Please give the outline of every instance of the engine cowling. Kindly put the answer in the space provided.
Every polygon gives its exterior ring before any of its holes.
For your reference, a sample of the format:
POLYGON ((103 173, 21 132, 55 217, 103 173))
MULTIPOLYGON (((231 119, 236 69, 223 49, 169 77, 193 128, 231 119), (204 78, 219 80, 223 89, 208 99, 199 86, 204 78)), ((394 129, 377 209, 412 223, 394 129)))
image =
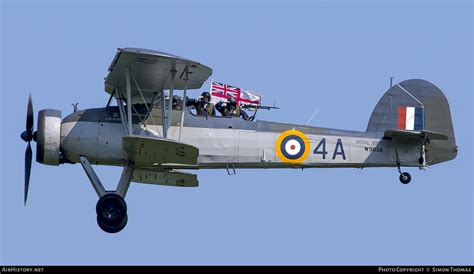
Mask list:
POLYGON ((36 136, 37 147, 36 156, 36 161, 43 164, 48 165, 58 166, 60 162, 60 148, 61 142, 60 138, 61 128, 61 111, 53 109, 45 109, 38 112, 38 120, 36 136))

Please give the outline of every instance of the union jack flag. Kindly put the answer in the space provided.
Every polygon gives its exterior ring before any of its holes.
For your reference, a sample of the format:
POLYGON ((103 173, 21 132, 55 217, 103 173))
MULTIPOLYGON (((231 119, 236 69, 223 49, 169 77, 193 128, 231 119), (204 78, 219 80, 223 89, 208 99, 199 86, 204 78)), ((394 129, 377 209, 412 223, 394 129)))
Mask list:
POLYGON ((261 96, 248 91, 243 90, 237 87, 212 81, 211 84, 211 89, 210 93, 212 98, 211 102, 216 103, 220 101, 224 101, 231 97, 235 98, 237 106, 244 105, 248 106, 257 107, 261 105, 261 96))

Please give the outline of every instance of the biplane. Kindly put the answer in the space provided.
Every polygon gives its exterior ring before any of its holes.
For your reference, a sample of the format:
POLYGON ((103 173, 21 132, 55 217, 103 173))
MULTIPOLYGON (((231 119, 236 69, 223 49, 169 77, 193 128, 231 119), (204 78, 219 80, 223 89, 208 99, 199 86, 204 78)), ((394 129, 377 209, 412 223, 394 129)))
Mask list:
POLYGON ((197 175, 189 171, 203 169, 224 169, 232 176, 236 169, 309 168, 344 168, 393 167, 398 169, 400 182, 407 185, 411 180, 411 174, 402 171, 401 167, 416 167, 423 169, 432 165, 455 159, 457 150, 448 102, 441 90, 428 81, 417 79, 403 81, 390 87, 375 106, 365 131, 354 131, 266 121, 256 119, 246 120, 237 117, 201 116, 194 114, 191 107, 172 108, 172 98, 180 92, 182 100, 187 101, 187 91, 200 89, 212 74, 211 68, 198 62, 158 51, 134 48, 123 48, 118 50, 109 68, 105 83, 105 90, 110 96, 105 107, 77 110, 63 118, 60 110, 45 109, 38 111, 36 131, 34 127, 34 116, 31 96, 28 100, 26 129, 20 136, 27 144, 25 155, 25 181, 24 202, 26 206, 30 178, 32 159, 31 141, 36 141, 36 161, 42 164, 55 166, 80 163, 99 198, 96 207, 98 226, 106 232, 113 233, 121 231, 127 224, 128 218, 125 198, 131 182, 180 187, 198 187, 197 175), (124 167, 115 190, 106 190, 92 165, 105 165, 124 167))

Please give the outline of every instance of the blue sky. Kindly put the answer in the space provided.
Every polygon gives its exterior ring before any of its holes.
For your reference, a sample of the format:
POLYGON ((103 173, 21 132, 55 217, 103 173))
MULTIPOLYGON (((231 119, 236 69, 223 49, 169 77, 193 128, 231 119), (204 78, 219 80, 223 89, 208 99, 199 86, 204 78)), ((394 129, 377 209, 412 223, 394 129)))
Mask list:
MULTIPOLYGON (((209 2, 179 1, 77 1, 1 1, 1 163, 0 264, 150 264, 154 265, 223 264, 336 264, 473 264, 473 173, 472 148, 473 4, 469 1, 254 1, 209 2), (263 93, 266 104, 276 103, 282 110, 260 112, 260 119, 304 124, 315 110, 320 110, 311 124, 319 126, 358 130, 365 130, 372 109, 388 87, 390 75, 397 82, 412 78, 427 79, 444 91, 450 104, 459 152, 457 159, 422 171, 411 168, 412 184, 404 186, 399 183, 396 169, 237 170, 237 176, 228 176, 225 170, 199 171, 200 187, 188 189, 132 184, 127 196, 129 222, 123 232, 113 235, 105 234, 97 227, 95 209, 97 197, 81 167, 77 164, 58 167, 44 166, 34 162, 28 206, 23 208, 23 161, 25 144, 18 136, 24 130, 27 96, 32 93, 35 111, 46 108, 60 109, 64 117, 72 111, 71 103, 79 102, 79 108, 102 107, 109 97, 103 90, 103 78, 117 48, 129 46, 160 50, 199 61, 213 68, 213 79, 263 93)), ((120 168, 101 167, 96 169, 103 182, 113 188, 120 177, 120 168)), ((209 81, 202 89, 209 89, 209 81)))

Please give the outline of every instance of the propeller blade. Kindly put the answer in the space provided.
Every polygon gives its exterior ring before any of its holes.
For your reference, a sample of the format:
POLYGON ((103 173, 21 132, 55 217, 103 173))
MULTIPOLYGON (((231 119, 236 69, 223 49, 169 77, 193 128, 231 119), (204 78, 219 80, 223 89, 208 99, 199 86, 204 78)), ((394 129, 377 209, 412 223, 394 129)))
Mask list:
POLYGON ((24 198, 24 205, 26 206, 27 199, 29 186, 30 177, 32 160, 32 151, 31 146, 29 141, 25 152, 25 179, 24 198))
POLYGON ((26 131, 28 135, 28 139, 31 140, 33 135, 34 125, 34 118, 32 102, 31 95, 29 95, 28 100, 27 114, 26 127, 26 131))

